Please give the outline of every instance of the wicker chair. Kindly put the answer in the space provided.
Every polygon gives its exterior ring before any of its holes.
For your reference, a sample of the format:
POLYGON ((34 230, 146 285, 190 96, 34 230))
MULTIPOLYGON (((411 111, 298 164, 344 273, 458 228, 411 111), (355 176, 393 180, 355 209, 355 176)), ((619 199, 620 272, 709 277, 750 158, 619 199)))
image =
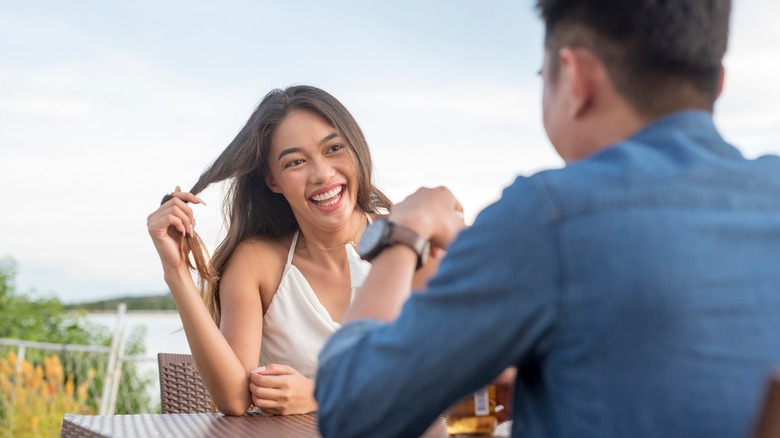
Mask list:
POLYGON ((216 412, 215 406, 201 379, 197 370, 194 366, 192 356, 188 354, 181 354, 159 353, 158 358, 161 399, 161 409, 163 414, 176 413, 201 413, 216 412))
POLYGON ((780 437, 780 369, 771 378, 767 387, 763 404, 758 419, 755 438, 776 438, 780 437))

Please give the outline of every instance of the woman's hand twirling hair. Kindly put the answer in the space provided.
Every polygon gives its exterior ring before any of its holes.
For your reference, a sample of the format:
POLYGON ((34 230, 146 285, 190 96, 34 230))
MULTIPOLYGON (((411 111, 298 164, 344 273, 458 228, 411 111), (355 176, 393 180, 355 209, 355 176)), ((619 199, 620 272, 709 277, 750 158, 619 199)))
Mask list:
POLYGON ((313 111, 328 120, 345 140, 356 162, 358 187, 357 204, 363 211, 375 212, 379 209, 390 209, 391 201, 372 183, 373 165, 366 140, 356 121, 343 105, 327 92, 311 86, 293 86, 283 90, 276 89, 267 94, 234 139, 219 156, 203 173, 189 192, 196 196, 212 183, 229 180, 223 206, 223 214, 227 231, 226 237, 215 250, 213 257, 209 260, 205 246, 197 233, 180 235, 180 250, 190 269, 197 272, 203 299, 216 324, 220 325, 219 280, 229 257, 241 242, 252 237, 278 238, 292 234, 299 228, 288 202, 282 195, 271 191, 266 184, 269 169, 267 158, 275 129, 288 114, 298 109, 313 111))

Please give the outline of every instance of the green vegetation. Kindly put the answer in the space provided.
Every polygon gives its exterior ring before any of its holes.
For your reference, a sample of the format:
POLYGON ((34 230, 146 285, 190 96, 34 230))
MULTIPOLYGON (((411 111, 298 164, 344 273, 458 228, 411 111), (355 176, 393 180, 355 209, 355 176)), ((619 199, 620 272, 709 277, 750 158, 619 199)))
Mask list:
POLYGON ((176 306, 170 294, 166 294, 146 296, 130 296, 112 299, 82 303, 65 305, 65 308, 71 310, 96 311, 115 311, 119 303, 126 303, 128 311, 176 311, 176 306))
MULTIPOLYGON (((111 346, 112 334, 108 329, 87 322, 83 310, 76 311, 70 310, 55 298, 35 296, 34 292, 22 294, 15 290, 16 265, 12 258, 0 258, 0 338, 7 338, 52 343, 111 346)), ((27 348, 24 359, 31 370, 44 366, 46 360, 52 361, 52 353, 56 355, 63 368, 62 373, 67 379, 57 381, 80 389, 88 382, 83 408, 90 412, 96 412, 103 389, 108 357, 106 353, 90 353, 62 350, 55 351, 27 348)), ((125 414, 151 412, 151 400, 145 388, 153 381, 154 377, 141 375, 135 362, 124 362, 122 369, 120 391, 131 396, 118 398, 114 413, 125 414)), ((17 422, 21 421, 26 425, 42 425, 44 420, 38 417, 39 412, 19 408, 19 398, 0 398, 0 436, 20 436, 12 431, 22 432, 17 422)), ((143 355, 145 351, 143 342, 144 330, 134 330, 128 336, 124 355, 143 355)), ((0 346, 0 357, 11 357, 14 347, 0 346)), ((61 420, 64 413, 55 409, 47 412, 61 420)), ((22 385, 24 379, 16 380, 9 378, 7 384, 22 385)), ((40 433, 22 434, 26 436, 46 436, 40 433)), ((13 393, 24 393, 17 386, 13 393)))
POLYGON ((15 290, 15 281, 16 265, 12 258, 0 259, 0 321, 4 321, 0 328, 0 338, 10 338, 33 341, 58 343, 93 344, 103 344, 105 340, 105 334, 86 324, 80 313, 68 312, 58 299, 19 294, 15 290))

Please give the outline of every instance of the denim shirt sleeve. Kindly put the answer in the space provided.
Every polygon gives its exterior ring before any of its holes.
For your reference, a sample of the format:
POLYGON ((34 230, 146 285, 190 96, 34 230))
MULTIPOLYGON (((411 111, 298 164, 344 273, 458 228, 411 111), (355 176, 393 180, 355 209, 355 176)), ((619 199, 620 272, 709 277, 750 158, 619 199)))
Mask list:
POLYGON ((363 319, 351 322, 345 325, 329 339, 327 344, 320 353, 319 358, 320 367, 325 366, 332 360, 338 360, 340 355, 355 345, 365 333, 378 326, 384 324, 383 321, 371 319, 363 319))
POLYGON ((319 405, 319 428, 324 437, 408 437, 421 435, 450 404, 489 382, 508 366, 529 363, 550 348, 557 309, 558 266, 554 227, 549 220, 539 193, 531 179, 520 178, 505 190, 502 199, 480 213, 473 226, 463 231, 451 246, 436 275, 429 283, 427 293, 414 293, 405 304, 398 319, 392 323, 369 320, 354 321, 333 334, 320 353, 315 395, 319 405))

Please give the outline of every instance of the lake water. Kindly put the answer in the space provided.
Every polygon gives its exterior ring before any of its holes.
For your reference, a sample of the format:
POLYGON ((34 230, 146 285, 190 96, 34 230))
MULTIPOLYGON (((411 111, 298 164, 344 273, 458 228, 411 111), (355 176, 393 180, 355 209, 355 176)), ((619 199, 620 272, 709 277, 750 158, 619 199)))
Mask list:
MULTIPOLYGON (((125 318, 128 335, 136 328, 141 327, 145 329, 144 342, 146 349, 145 356, 156 359, 158 353, 184 353, 189 354, 190 350, 183 330, 180 318, 177 312, 127 312, 125 318)), ((113 331, 116 327, 118 316, 114 313, 90 313, 86 316, 90 322, 104 326, 113 331)))
MULTIPOLYGON (((152 406, 157 406, 159 402, 159 386, 157 374, 157 353, 170 353, 189 354, 190 350, 182 326, 178 312, 127 312, 125 316, 127 334, 129 335, 137 328, 142 328, 145 332, 143 337, 145 349, 143 356, 148 359, 138 362, 138 370, 144 375, 153 375, 153 383, 147 388, 147 392, 152 402, 152 406)), ((88 313, 87 317, 88 321, 105 327, 113 332, 117 325, 117 313, 88 313)))

